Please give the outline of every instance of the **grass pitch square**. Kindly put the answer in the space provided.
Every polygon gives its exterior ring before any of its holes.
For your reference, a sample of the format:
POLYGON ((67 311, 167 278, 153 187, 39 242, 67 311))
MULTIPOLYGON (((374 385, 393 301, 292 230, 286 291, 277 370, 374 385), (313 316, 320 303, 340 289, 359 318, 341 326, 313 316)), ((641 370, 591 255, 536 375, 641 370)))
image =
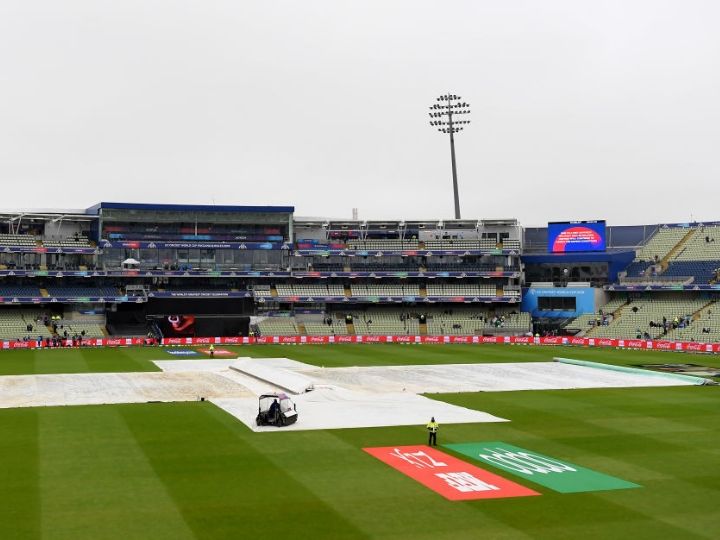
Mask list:
MULTIPOLYGON (((720 528, 720 389, 716 387, 649 388, 438 394, 429 397, 510 419, 507 423, 441 425, 439 444, 455 444, 470 441, 500 441, 642 485, 641 489, 562 494, 515 477, 509 478, 543 494, 538 497, 450 502, 363 452, 363 448, 426 444, 425 425, 366 429, 255 433, 209 402, 0 409, 0 539, 90 540, 271 538, 354 539, 576 538, 715 539, 720 528)), ((542 361, 567 354, 567 349, 523 347, 334 345, 321 346, 230 348, 240 356, 285 357, 324 366, 437 364, 471 362, 542 361)), ((163 348, 0 352, 0 372, 5 374, 98 371, 156 371, 153 361, 164 357, 163 348)), ((622 365, 688 361, 676 353, 573 349, 573 357, 622 365)), ((718 367, 717 358, 703 355, 701 364, 718 367)))

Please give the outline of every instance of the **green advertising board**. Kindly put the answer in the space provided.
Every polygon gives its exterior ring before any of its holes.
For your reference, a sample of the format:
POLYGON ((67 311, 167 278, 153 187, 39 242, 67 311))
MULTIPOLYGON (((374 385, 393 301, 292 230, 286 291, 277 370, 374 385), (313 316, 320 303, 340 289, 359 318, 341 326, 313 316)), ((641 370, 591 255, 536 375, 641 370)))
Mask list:
POLYGON ((442 445, 459 453, 508 472, 519 477, 561 493, 571 493, 596 491, 635 488, 641 486, 627 481, 537 453, 502 442, 470 443, 448 444, 442 445))

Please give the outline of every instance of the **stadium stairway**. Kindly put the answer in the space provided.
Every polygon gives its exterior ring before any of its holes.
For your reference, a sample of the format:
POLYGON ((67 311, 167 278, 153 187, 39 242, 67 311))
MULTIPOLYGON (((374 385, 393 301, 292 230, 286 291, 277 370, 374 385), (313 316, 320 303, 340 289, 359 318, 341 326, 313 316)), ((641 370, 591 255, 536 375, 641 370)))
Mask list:
POLYGON ((354 324, 350 322, 349 321, 346 325, 348 335, 354 335, 356 334, 354 326, 354 324))
MULTIPOLYGON (((699 309, 691 314, 691 323, 690 328, 695 323, 700 320, 701 320, 703 312, 710 308, 716 304, 716 300, 710 300, 699 309)), ((680 329, 672 329, 668 332, 667 339, 683 340, 680 329)))
POLYGON ((419 291, 420 297, 426 298, 427 296, 427 290, 425 285, 420 285, 419 287, 419 291))
POLYGON ((271 297, 277 297, 278 295, 277 291, 274 285, 271 285, 270 291, 271 293, 271 297))
POLYGON ((422 335, 428 335, 427 328, 427 322, 422 322, 421 320, 419 323, 419 334, 422 335))
POLYGON ((502 297, 504 294, 504 290, 502 285, 498 285, 496 288, 496 296, 498 297, 502 297))
MULTIPOLYGON (((621 305, 611 313, 612 317, 611 322, 617 319, 622 316, 623 310, 628 304, 628 299, 626 298, 624 303, 621 305)), ((593 337, 593 334, 597 326, 593 326, 591 329, 586 332, 585 337, 593 337)))
POLYGON ((682 250, 685 245, 693 236, 698 229, 691 228, 684 237, 661 259, 660 264, 663 273, 668 267, 670 262, 678 252, 682 250))
POLYGON ((707 309, 716 304, 716 300, 712 299, 711 299, 703 307, 692 314, 692 321, 696 321, 700 319, 703 312, 707 309))
POLYGON ((302 323, 296 320, 297 327, 298 329, 298 333, 301 335, 307 335, 306 329, 304 323, 302 323))
MULTIPOLYGON (((350 286, 346 285, 343 288, 344 292, 344 296, 347 298, 351 298, 352 294, 351 291, 350 286)), ((348 326, 348 330, 349 332, 349 328, 348 326)))
POLYGON ((46 289, 42 288, 40 290, 42 298, 43 297, 49 297, 50 295, 48 291, 46 289))

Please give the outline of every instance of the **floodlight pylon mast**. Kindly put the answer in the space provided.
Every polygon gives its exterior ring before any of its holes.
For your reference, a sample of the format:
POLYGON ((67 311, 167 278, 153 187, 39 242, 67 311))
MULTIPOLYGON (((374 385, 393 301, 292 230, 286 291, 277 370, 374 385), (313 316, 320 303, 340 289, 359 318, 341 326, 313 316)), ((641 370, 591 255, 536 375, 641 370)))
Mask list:
POLYGON ((465 102, 461 101, 461 97, 454 94, 449 93, 436 98, 437 103, 430 107, 430 111, 429 115, 431 118, 430 125, 442 132, 450 134, 450 143, 453 186, 455 219, 460 219, 461 215, 460 210, 456 160, 454 134, 464 129, 464 125, 470 124, 470 120, 454 120, 453 115, 470 114, 469 104, 465 102))

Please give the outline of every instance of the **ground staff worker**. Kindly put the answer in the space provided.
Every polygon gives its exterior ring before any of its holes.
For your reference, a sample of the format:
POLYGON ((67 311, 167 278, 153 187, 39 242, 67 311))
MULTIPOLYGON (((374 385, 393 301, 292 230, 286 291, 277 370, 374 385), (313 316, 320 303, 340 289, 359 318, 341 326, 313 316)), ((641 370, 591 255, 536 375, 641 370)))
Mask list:
POLYGON ((436 422, 433 416, 430 421, 426 427, 428 431, 429 435, 428 444, 430 446, 437 446, 437 432, 439 428, 439 424, 436 422))
POLYGON ((212 343, 209 348, 210 356, 213 357, 214 357, 214 346, 212 343))

